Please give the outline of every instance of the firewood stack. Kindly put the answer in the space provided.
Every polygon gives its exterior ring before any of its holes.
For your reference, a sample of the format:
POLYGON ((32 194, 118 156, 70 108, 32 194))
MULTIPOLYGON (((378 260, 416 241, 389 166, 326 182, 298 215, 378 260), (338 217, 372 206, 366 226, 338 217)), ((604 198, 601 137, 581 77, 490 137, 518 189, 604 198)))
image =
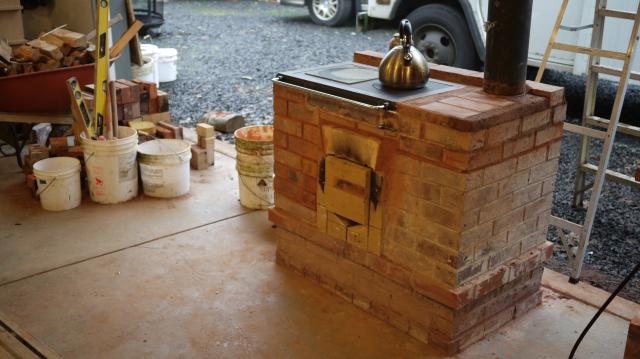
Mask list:
POLYGON ((43 71, 59 68, 88 64, 94 62, 93 53, 95 49, 93 45, 88 42, 86 35, 60 28, 41 34, 38 38, 21 45, 12 48, 10 62, 7 63, 0 61, 0 77, 28 73, 43 71))

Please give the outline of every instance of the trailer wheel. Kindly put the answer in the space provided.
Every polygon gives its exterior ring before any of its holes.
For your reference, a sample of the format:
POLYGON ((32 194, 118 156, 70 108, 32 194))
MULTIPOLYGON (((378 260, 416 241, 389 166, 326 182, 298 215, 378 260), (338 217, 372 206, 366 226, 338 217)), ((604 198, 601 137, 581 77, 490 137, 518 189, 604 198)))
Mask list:
POLYGON ((308 0, 307 3, 309 13, 313 22, 320 25, 331 26, 338 26, 343 25, 349 21, 354 19, 354 0, 308 0))
POLYGON ((441 4, 430 4, 418 8, 407 16, 413 27, 413 37, 416 47, 425 55, 426 59, 430 62, 474 70, 480 68, 480 60, 477 55, 472 38, 463 15, 453 7, 441 4))

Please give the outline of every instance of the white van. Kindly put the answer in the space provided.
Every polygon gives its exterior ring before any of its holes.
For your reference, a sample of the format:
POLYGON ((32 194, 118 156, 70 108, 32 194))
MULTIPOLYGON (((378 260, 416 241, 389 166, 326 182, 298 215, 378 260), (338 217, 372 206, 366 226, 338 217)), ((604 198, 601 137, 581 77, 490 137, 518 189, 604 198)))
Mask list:
MULTIPOLYGON (((370 18, 391 20, 396 22, 403 18, 409 19, 413 26, 413 38, 418 48, 423 52, 429 61, 469 69, 479 69, 484 58, 485 44, 485 34, 483 26, 487 16, 488 0, 280 0, 281 4, 303 6, 307 6, 312 20, 319 24, 330 26, 338 26, 354 20, 357 9, 367 13, 370 18)), ((542 58, 560 7, 562 0, 533 0, 533 9, 529 50, 529 65, 537 66, 542 58)), ((557 41, 589 47, 591 29, 577 30, 593 22, 595 0, 571 0, 564 18, 563 26, 568 30, 560 30, 557 41)), ((607 50, 626 51, 633 22, 622 19, 606 19, 603 43, 607 50)), ((586 73, 587 56, 553 50, 547 67, 581 74, 586 73)), ((639 0, 609 0, 607 8, 632 12, 636 12, 639 0)), ((614 67, 621 67, 621 63, 615 60, 603 59, 601 64, 614 67)), ((633 67, 634 72, 640 70, 640 61, 636 58, 633 67)))

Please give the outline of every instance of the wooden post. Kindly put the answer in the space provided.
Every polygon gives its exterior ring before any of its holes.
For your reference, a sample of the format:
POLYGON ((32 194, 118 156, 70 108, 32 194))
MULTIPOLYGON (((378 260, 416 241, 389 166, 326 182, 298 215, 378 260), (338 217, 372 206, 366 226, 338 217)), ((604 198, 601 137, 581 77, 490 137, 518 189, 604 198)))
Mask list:
POLYGON ((634 317, 629 324, 629 328, 628 332, 627 339, 624 356, 624 359, 629 359, 640 358, 640 317, 634 317))

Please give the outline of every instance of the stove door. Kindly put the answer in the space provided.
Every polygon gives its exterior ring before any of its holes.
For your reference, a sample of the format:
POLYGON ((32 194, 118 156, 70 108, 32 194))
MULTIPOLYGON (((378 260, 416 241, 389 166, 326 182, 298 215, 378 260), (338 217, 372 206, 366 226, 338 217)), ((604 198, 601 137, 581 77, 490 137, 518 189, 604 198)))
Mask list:
POLYGON ((369 221, 369 208, 371 188, 372 169, 335 156, 327 156, 325 160, 325 186, 324 190, 325 202, 327 210, 359 224, 367 225, 369 221))

